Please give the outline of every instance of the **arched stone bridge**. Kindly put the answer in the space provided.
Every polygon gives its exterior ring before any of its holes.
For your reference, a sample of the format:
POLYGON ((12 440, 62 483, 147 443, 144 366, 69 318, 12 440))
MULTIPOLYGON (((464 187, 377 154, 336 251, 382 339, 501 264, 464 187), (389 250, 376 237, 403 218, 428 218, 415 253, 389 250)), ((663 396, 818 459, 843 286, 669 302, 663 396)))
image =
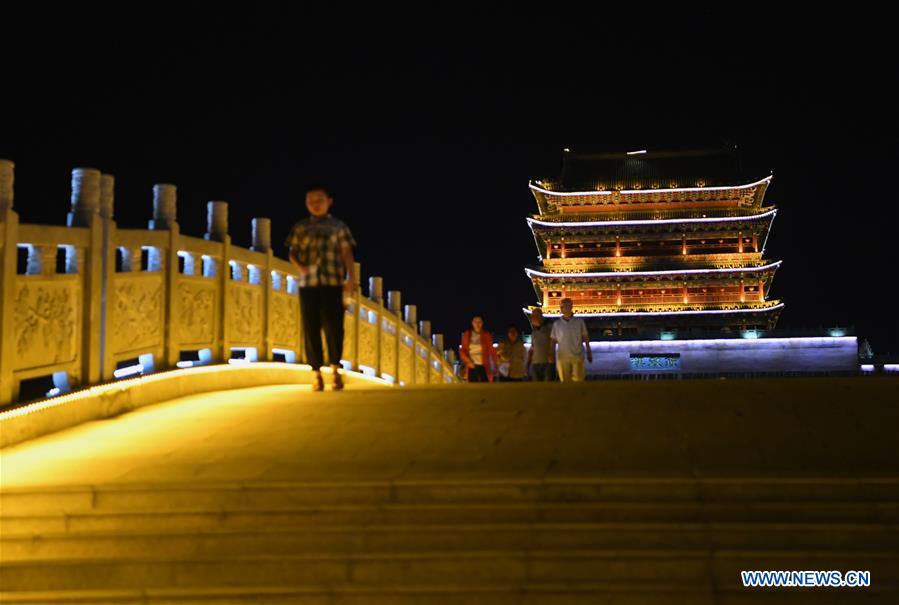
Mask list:
MULTIPOLYGON (((202 238, 181 234, 176 214, 176 186, 162 183, 153 187, 152 219, 148 229, 121 229, 114 220, 114 178, 89 167, 72 170, 71 207, 64 226, 21 224, 14 209, 14 165, 0 159, 0 405, 49 393, 56 395, 77 387, 108 382, 129 375, 235 360, 296 362, 303 359, 297 276, 291 264, 272 255, 269 218, 255 218, 252 223, 252 248, 233 246, 228 230, 228 205, 222 201, 208 202, 207 231, 202 238)), ((345 367, 404 385, 455 382, 452 351, 444 351, 442 334, 431 334, 430 321, 418 321, 416 305, 401 305, 400 291, 389 291, 385 301, 382 278, 370 277, 367 297, 358 289, 346 315, 345 367)))

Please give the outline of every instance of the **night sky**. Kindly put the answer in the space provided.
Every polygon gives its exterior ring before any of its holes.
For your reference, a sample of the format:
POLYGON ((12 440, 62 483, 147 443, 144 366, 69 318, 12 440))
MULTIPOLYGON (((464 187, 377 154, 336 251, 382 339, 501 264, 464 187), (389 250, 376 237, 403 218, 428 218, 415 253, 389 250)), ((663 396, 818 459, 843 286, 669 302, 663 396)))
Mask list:
POLYGON ((291 223, 304 215, 304 185, 324 181, 336 193, 333 214, 348 223, 356 238, 364 276, 383 275, 386 289, 395 289, 455 345, 472 312, 484 313, 489 329, 525 323, 520 307, 537 301, 522 268, 537 263, 536 248, 524 218, 537 210, 527 180, 559 174, 563 147, 581 150, 677 149, 738 143, 749 171, 776 174, 766 199, 779 207, 765 256, 782 260, 771 295, 787 302, 779 327, 810 328, 853 325, 878 353, 899 352, 895 291, 899 216, 896 89, 899 82, 894 25, 885 10, 846 5, 842 14, 789 17, 755 2, 751 13, 653 12, 648 8, 592 14, 525 13, 514 7, 443 12, 352 12, 327 15, 241 6, 241 13, 194 15, 173 12, 44 8, 41 15, 5 10, 0 27, 0 156, 16 162, 16 208, 24 222, 62 224, 66 217, 71 167, 91 165, 117 177, 115 218, 122 227, 145 227, 151 212, 151 187, 159 181, 178 185, 181 232, 203 235, 207 200, 228 200, 233 241, 249 246, 251 217, 271 216, 277 255, 291 223))

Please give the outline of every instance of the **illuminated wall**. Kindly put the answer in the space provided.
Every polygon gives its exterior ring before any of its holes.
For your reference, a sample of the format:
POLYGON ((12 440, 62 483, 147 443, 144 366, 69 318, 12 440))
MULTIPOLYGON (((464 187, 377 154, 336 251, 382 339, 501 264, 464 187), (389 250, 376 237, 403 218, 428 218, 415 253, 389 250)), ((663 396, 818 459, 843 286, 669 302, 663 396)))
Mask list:
POLYGON ((682 374, 776 374, 830 372, 858 373, 859 367, 857 338, 853 336, 838 337, 809 337, 742 339, 737 338, 721 339, 687 340, 606 341, 592 342, 593 363, 587 365, 587 374, 597 375, 682 374))

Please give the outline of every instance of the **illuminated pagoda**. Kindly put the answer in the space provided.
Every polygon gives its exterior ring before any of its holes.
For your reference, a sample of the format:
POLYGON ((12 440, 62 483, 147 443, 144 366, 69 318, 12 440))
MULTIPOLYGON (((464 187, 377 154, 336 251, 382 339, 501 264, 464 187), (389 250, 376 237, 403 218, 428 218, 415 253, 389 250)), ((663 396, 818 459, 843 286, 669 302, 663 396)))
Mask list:
POLYGON ((773 330, 784 304, 767 298, 779 262, 764 259, 765 243, 777 210, 763 201, 772 175, 745 176, 735 147, 717 150, 601 153, 578 153, 565 149, 561 178, 530 182, 540 212, 527 219, 539 250, 540 268, 526 268, 546 316, 558 315, 561 298, 572 298, 575 312, 587 319, 592 339, 620 336, 651 339, 773 330))

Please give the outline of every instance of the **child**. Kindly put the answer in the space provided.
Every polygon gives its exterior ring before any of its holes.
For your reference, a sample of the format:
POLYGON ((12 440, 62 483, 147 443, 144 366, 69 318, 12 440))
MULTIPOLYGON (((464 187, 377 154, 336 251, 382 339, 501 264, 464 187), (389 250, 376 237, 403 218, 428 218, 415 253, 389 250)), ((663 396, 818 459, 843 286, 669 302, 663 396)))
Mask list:
POLYGON ((329 213, 333 200, 328 189, 322 186, 313 186, 306 190, 306 206, 311 216, 296 223, 285 243, 289 250, 289 260, 298 269, 300 301, 306 356, 314 372, 312 386, 313 391, 321 391, 324 387, 321 372, 324 361, 321 333, 324 329, 328 353, 328 363, 333 371, 333 389, 343 389, 343 382, 338 370, 342 353, 344 334, 344 295, 353 295, 355 288, 353 248, 356 244, 347 226, 329 213))

